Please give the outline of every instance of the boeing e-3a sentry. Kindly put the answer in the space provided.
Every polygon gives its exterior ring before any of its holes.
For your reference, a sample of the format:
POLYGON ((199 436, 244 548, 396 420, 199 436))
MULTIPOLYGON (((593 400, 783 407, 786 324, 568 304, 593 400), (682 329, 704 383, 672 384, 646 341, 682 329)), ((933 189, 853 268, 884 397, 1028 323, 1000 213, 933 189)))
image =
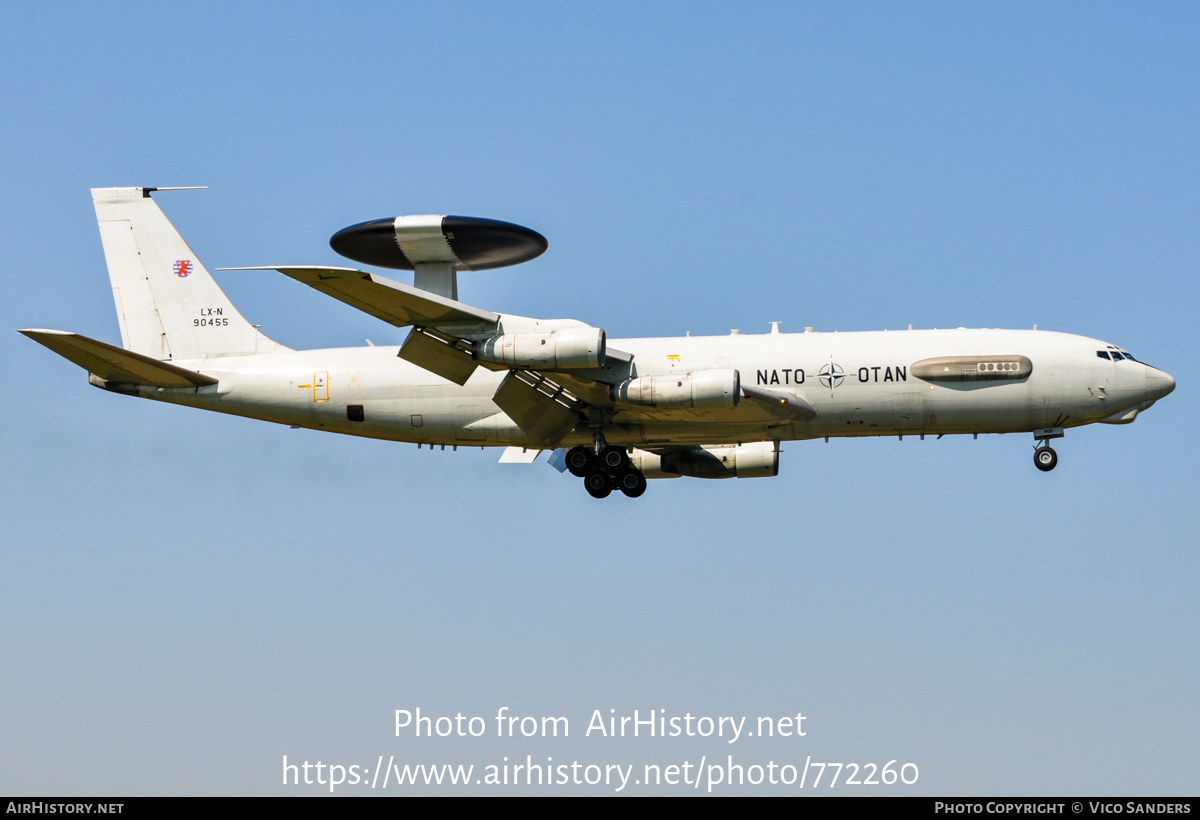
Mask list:
POLYGON ((413 271, 413 286, 353 267, 267 266, 398 328, 410 329, 402 345, 297 351, 274 342, 243 318, 152 199, 155 188, 96 188, 92 192, 121 331, 122 348, 65 331, 31 329, 19 331, 87 370, 90 383, 108 391, 317 430, 433 446, 505 446, 501 461, 532 462, 543 449, 555 451, 550 463, 581 478, 591 496, 642 495, 648 478, 777 476, 781 442, 832 437, 1032 433, 1036 468, 1049 472, 1058 460, 1048 443, 1071 428, 1093 423, 1126 424, 1174 389, 1173 378, 1114 345, 1086 337, 1046 331, 977 329, 781 334, 712 336, 607 340, 605 330, 574 320, 543 320, 495 313, 458 301, 457 273, 525 262, 544 252, 548 242, 533 230, 497 220, 454 216, 402 216, 365 222, 336 232, 330 244, 340 254, 363 264, 413 271))

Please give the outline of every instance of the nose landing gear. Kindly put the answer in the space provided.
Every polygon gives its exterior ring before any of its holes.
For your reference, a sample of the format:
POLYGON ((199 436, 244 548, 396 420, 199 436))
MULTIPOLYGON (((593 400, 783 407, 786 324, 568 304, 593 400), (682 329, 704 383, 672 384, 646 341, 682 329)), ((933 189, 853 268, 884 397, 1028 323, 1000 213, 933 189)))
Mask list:
POLYGON ((1060 438, 1064 436, 1063 428, 1059 427, 1034 430, 1034 437, 1036 442, 1034 454, 1034 462, 1037 469, 1043 472, 1048 472, 1054 469, 1058 461, 1057 453, 1048 445, 1051 439, 1060 438))

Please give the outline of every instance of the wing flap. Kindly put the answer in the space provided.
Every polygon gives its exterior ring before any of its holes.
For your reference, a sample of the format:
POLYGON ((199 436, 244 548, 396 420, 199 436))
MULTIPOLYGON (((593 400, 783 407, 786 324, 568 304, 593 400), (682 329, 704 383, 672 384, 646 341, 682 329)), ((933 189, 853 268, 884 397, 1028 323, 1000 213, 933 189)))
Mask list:
POLYGON ((478 366, 470 354, 456 345, 453 339, 448 341, 429 333, 419 327, 413 329, 401 347, 397 356, 462 387, 467 382, 478 366))
POLYGON ((40 329, 28 329, 18 331, 107 382, 170 388, 189 388, 217 384, 217 379, 71 332, 40 329))
POLYGON ((564 391, 562 387, 535 373, 513 370, 504 378, 493 396, 493 400, 534 443, 547 450, 580 422, 578 400, 564 391))
POLYGON ((537 449, 529 449, 513 446, 506 448, 500 458, 498 463, 532 464, 539 457, 542 451, 537 449))

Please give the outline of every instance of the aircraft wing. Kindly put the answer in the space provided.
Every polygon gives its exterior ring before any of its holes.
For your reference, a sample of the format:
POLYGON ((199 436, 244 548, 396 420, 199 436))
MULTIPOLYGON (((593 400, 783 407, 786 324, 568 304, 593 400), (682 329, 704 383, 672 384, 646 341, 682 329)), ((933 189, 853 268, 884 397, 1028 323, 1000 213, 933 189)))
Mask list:
MULTIPOLYGON (((472 351, 472 341, 480 341, 501 331, 501 315, 357 269, 313 266, 270 266, 243 270, 274 270, 397 327, 413 327, 399 351, 399 357, 460 386, 466 384, 478 367, 507 372, 492 399, 539 447, 549 449, 587 417, 591 409, 612 412, 615 407, 609 388, 631 375, 632 355, 613 348, 606 348, 604 368, 564 369, 532 369, 478 360, 472 351)), ((742 385, 743 400, 729 420, 775 419, 782 423, 815 418, 816 412, 808 402, 791 394, 742 385)), ((630 419, 671 417, 676 411, 624 407, 619 415, 630 419)))
POLYGON ((400 283, 385 277, 355 269, 314 266, 267 266, 244 268, 222 268, 218 270, 275 270, 314 289, 397 327, 428 326, 456 336, 484 336, 496 332, 500 318, 497 314, 400 283))
MULTIPOLYGON (((314 266, 263 266, 220 270, 274 270, 397 327, 413 327, 398 356, 458 385, 464 385, 479 366, 498 371, 511 369, 504 365, 476 361, 471 354, 470 340, 489 337, 499 331, 500 315, 357 269, 314 266)), ((543 373, 514 368, 497 389, 493 399, 537 444, 555 443, 581 421, 585 403, 543 373)), ((613 361, 628 364, 633 358, 628 354, 613 350, 613 361)), ((594 394, 607 396, 607 387, 583 380, 596 388, 594 394)))

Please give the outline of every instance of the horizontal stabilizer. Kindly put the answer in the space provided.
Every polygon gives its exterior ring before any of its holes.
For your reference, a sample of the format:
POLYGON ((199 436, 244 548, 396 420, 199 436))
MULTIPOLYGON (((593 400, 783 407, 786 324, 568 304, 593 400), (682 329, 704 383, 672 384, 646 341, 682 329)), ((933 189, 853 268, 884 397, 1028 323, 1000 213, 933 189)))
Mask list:
POLYGON ((430 326, 454 335, 489 335, 496 332, 500 318, 498 314, 487 311, 374 274, 354 269, 313 266, 268 267, 224 268, 219 270, 275 270, 312 288, 397 327, 430 326))
POLYGON ((759 406, 783 418, 797 418, 807 421, 816 418, 817 413, 814 407, 807 401, 793 394, 747 385, 742 382, 741 387, 744 396, 752 400, 759 406))
POLYGON ((18 331, 107 382, 170 388, 188 388, 216 384, 217 379, 71 332, 39 329, 28 329, 18 331))

